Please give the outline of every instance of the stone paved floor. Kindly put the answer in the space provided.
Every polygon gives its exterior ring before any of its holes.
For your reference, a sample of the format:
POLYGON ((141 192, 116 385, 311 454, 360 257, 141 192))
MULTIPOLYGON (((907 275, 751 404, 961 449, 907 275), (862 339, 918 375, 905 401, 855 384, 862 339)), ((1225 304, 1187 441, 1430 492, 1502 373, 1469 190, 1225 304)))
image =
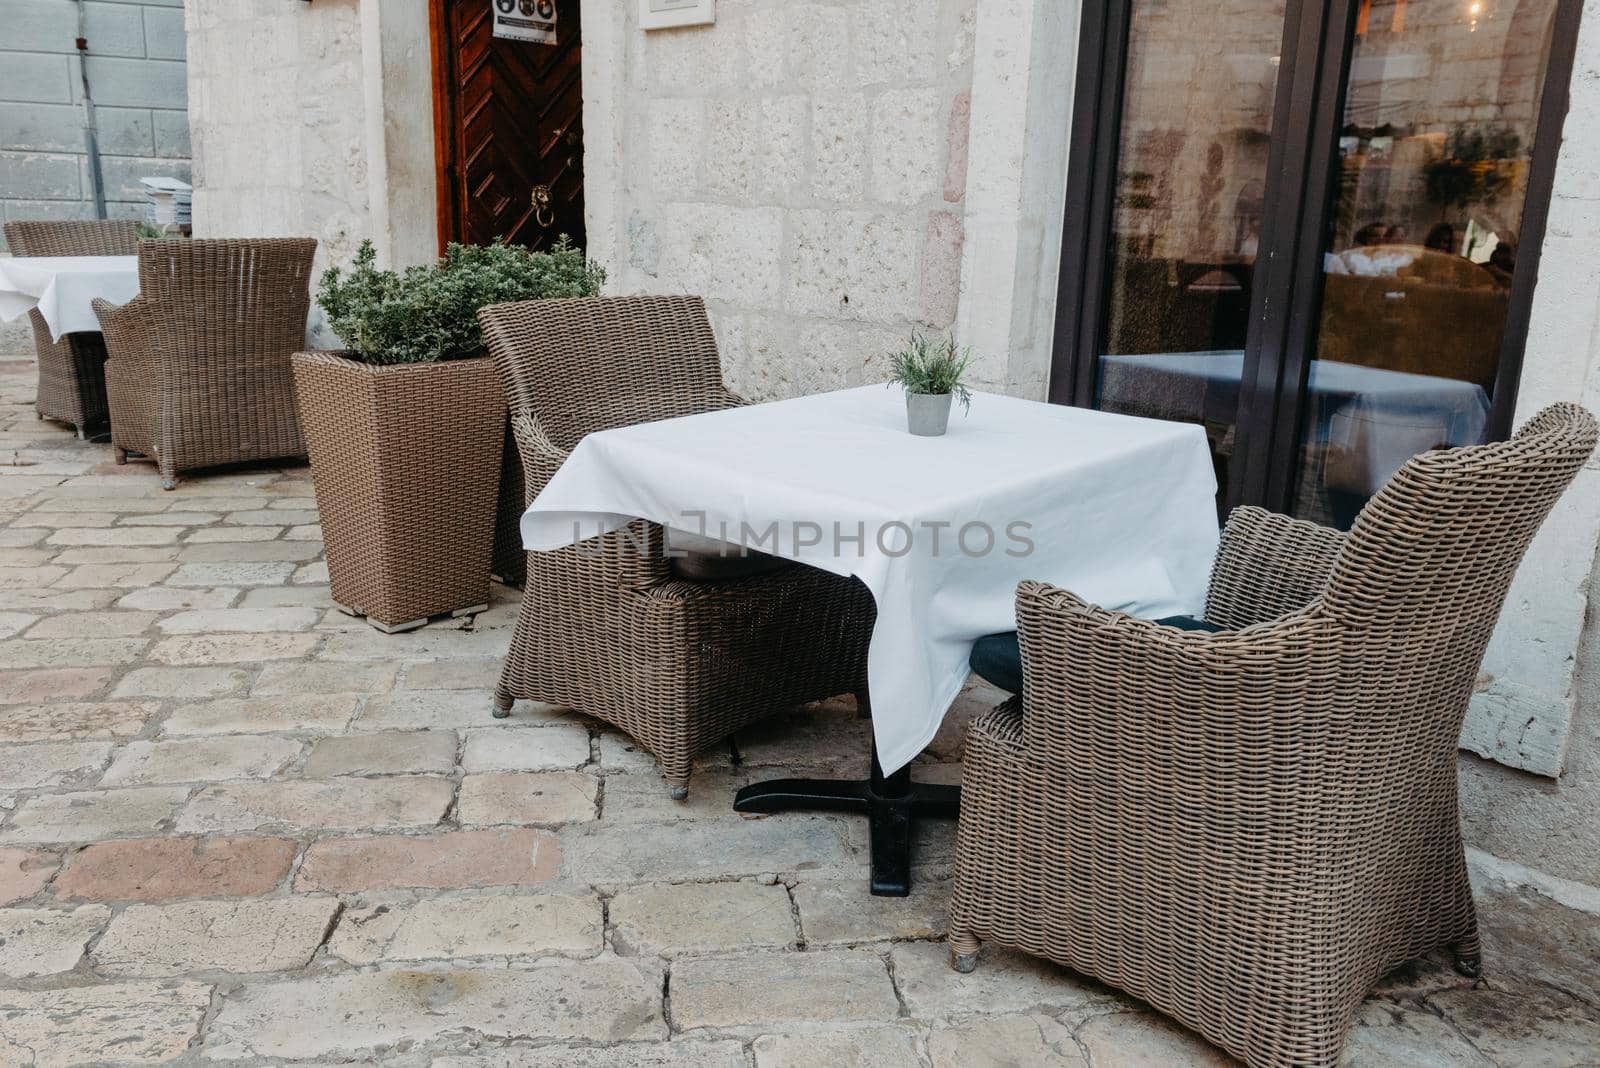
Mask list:
MULTIPOLYGON (((902 901, 865 894, 865 829, 856 819, 792 815, 746 821, 728 809, 734 787, 782 768, 860 772, 865 728, 846 707, 822 707, 754 732, 704 762, 688 804, 673 804, 651 766, 622 736, 557 709, 520 704, 508 722, 489 718, 489 692, 516 608, 515 591, 500 589, 488 614, 390 637, 330 610, 307 469, 232 471, 190 478, 166 494, 149 465, 112 466, 109 446, 85 444, 32 414, 31 364, 0 361, 0 977, 0 1065, 194 1062, 718 1066, 1212 1065, 1226 1063, 1207 1047, 1127 1000, 1051 966, 992 951, 971 977, 950 972, 941 938, 953 847, 949 825, 928 826, 918 844, 917 893, 902 901)), ((1600 1065, 1600 918, 1506 883, 1483 884, 1490 980, 1475 987, 1432 960, 1391 979, 1369 1004, 1347 1048, 1351 1065, 1600 1065)), ((967 696, 921 773, 954 781, 962 722, 993 694, 967 696)))

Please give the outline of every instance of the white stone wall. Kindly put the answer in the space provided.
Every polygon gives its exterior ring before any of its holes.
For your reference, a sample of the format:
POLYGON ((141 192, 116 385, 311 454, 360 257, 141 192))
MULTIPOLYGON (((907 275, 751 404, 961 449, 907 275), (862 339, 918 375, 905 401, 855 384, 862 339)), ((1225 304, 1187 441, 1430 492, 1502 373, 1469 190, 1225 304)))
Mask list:
POLYGON ((195 174, 194 216, 196 236, 311 236, 319 240, 319 258, 346 259, 363 237, 370 236, 359 10, 357 0, 330 0, 298 6, 271 0, 193 0, 187 9, 190 61, 190 98, 195 174))
MULTIPOLYGON (((76 40, 78 33, 77 5, 63 0, 0 0, 0 217, 10 220, 95 218, 94 187, 85 143, 82 74, 76 40)), ((89 52, 85 64, 95 109, 102 184, 110 218, 140 218, 146 209, 140 178, 155 176, 189 177, 189 135, 186 115, 185 46, 182 0, 94 0, 83 5, 89 52)))
POLYGON ((637 28, 635 3, 585 4, 586 187, 591 250, 610 270, 612 293, 700 293, 708 299, 730 383, 750 396, 771 399, 882 379, 882 357, 914 328, 944 332, 957 321, 963 236, 975 0, 872 0, 802 3, 785 0, 721 3, 715 25, 647 32, 637 28))
POLYGON ((194 215, 196 236, 311 236, 319 240, 318 263, 346 261, 364 238, 373 238, 384 261, 405 264, 436 256, 430 62, 425 3, 381 4, 379 0, 319 0, 311 4, 269 0, 190 0, 186 10, 189 38, 190 112, 194 133, 194 215))
MULTIPOLYGON (((1546 775, 1555 775, 1566 761, 1593 769, 1600 764, 1600 740, 1592 731, 1568 740, 1579 691, 1579 641, 1591 609, 1597 546, 1600 542, 1600 461, 1591 461, 1559 504, 1532 547, 1516 581, 1485 662, 1484 692, 1477 697, 1464 746, 1487 757, 1546 775)), ((1575 401, 1600 413, 1600 260, 1594 253, 1600 245, 1600 0, 1587 0, 1579 37, 1571 95, 1540 268, 1518 400, 1519 420, 1554 401, 1575 401)), ((1593 808, 1586 820, 1598 822, 1593 808)))

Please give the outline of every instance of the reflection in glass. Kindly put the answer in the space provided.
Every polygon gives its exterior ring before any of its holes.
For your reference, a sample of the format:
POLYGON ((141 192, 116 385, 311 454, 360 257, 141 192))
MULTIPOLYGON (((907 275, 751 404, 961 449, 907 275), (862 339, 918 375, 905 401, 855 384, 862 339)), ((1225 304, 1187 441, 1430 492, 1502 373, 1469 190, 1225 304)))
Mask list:
POLYGON ((1241 356, 1247 328, 1252 275, 1259 237, 1270 127, 1284 17, 1284 3, 1233 0, 1133 0, 1130 26, 1109 273, 1104 355, 1099 370, 1099 406, 1103 409, 1205 424, 1212 446, 1223 497, 1234 443, 1241 356))
POLYGON ((1483 439, 1509 299, 1555 0, 1362 0, 1339 136, 1338 190, 1327 223, 1321 322, 1311 371, 1293 511, 1304 517, 1348 528, 1363 504, 1411 454, 1428 449, 1477 443, 1483 439))

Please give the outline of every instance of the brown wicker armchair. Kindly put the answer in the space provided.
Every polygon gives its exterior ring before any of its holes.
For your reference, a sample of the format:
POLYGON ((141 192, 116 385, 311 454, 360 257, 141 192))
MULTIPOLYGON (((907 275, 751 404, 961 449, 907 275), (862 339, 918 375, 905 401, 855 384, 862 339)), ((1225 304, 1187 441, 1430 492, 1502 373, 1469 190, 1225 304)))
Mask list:
MULTIPOLYGON (((862 584, 802 566, 772 561, 741 577, 693 581, 661 553, 662 527, 640 520, 625 529, 552 552, 527 552, 523 604, 495 698, 496 716, 508 715, 515 698, 533 699, 578 709, 627 731, 658 759, 675 799, 685 797, 693 758, 746 724, 805 701, 848 692, 865 693, 866 654, 873 618, 872 597, 862 584)), ((702 302, 697 297, 631 297, 536 301, 488 307, 478 314, 504 383, 530 499, 542 489, 581 438, 593 431, 730 407, 744 402, 723 385, 716 344, 702 302)))
MULTIPOLYGON (((36 407, 38 416, 73 425, 80 439, 85 437, 87 428, 105 423, 108 416, 105 376, 106 349, 102 334, 91 332, 67 333, 58 342, 52 339, 50 330, 39 311, 29 312, 37 352, 38 376, 36 407)), ((16 221, 3 224, 9 249, 17 256, 44 257, 133 255, 137 252, 139 240, 136 222, 123 220, 94 220, 86 221, 16 221)))
POLYGON ((233 463, 305 456, 306 450, 296 403, 289 356, 303 347, 315 240, 309 238, 145 241, 139 248, 140 294, 122 307, 95 300, 108 348, 107 378, 115 459, 120 465, 131 451, 155 459, 165 488, 174 489, 179 471, 233 463))
POLYGON ((1457 818, 1457 740, 1484 650, 1525 547, 1597 442, 1595 421, 1580 407, 1547 408, 1507 442, 1422 454, 1407 463, 1343 534, 1248 507, 1234 511, 1225 532, 1208 599, 1208 620, 1229 629, 1215 635, 1176 630, 1097 608, 1041 582, 1023 583, 1017 597, 1024 694, 973 722, 967 745, 950 929, 954 967, 969 970, 983 940, 1042 956, 1132 993, 1254 1066, 1336 1065, 1347 1028, 1371 985, 1387 971, 1439 947, 1452 947, 1461 970, 1476 975, 1481 951, 1457 818))

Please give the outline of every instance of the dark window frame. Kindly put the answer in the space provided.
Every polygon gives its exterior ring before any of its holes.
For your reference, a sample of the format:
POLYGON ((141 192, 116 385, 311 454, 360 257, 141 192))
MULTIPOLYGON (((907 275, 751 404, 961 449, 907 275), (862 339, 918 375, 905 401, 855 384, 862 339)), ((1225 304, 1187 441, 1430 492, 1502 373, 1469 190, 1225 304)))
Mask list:
MULTIPOLYGON (((1307 380, 1320 317, 1322 240, 1326 210, 1336 184, 1338 122, 1360 0, 1286 0, 1281 66, 1274 104, 1271 144, 1237 418, 1237 443, 1226 505, 1254 504, 1287 511, 1297 464, 1307 380)), ((1106 333, 1106 291, 1129 30, 1134 0, 1084 0, 1081 14, 1049 391, 1051 403, 1093 407, 1099 356, 1106 333)), ((1513 276, 1487 430, 1489 440, 1503 440, 1511 431, 1570 88, 1582 0, 1556 0, 1513 276)))

